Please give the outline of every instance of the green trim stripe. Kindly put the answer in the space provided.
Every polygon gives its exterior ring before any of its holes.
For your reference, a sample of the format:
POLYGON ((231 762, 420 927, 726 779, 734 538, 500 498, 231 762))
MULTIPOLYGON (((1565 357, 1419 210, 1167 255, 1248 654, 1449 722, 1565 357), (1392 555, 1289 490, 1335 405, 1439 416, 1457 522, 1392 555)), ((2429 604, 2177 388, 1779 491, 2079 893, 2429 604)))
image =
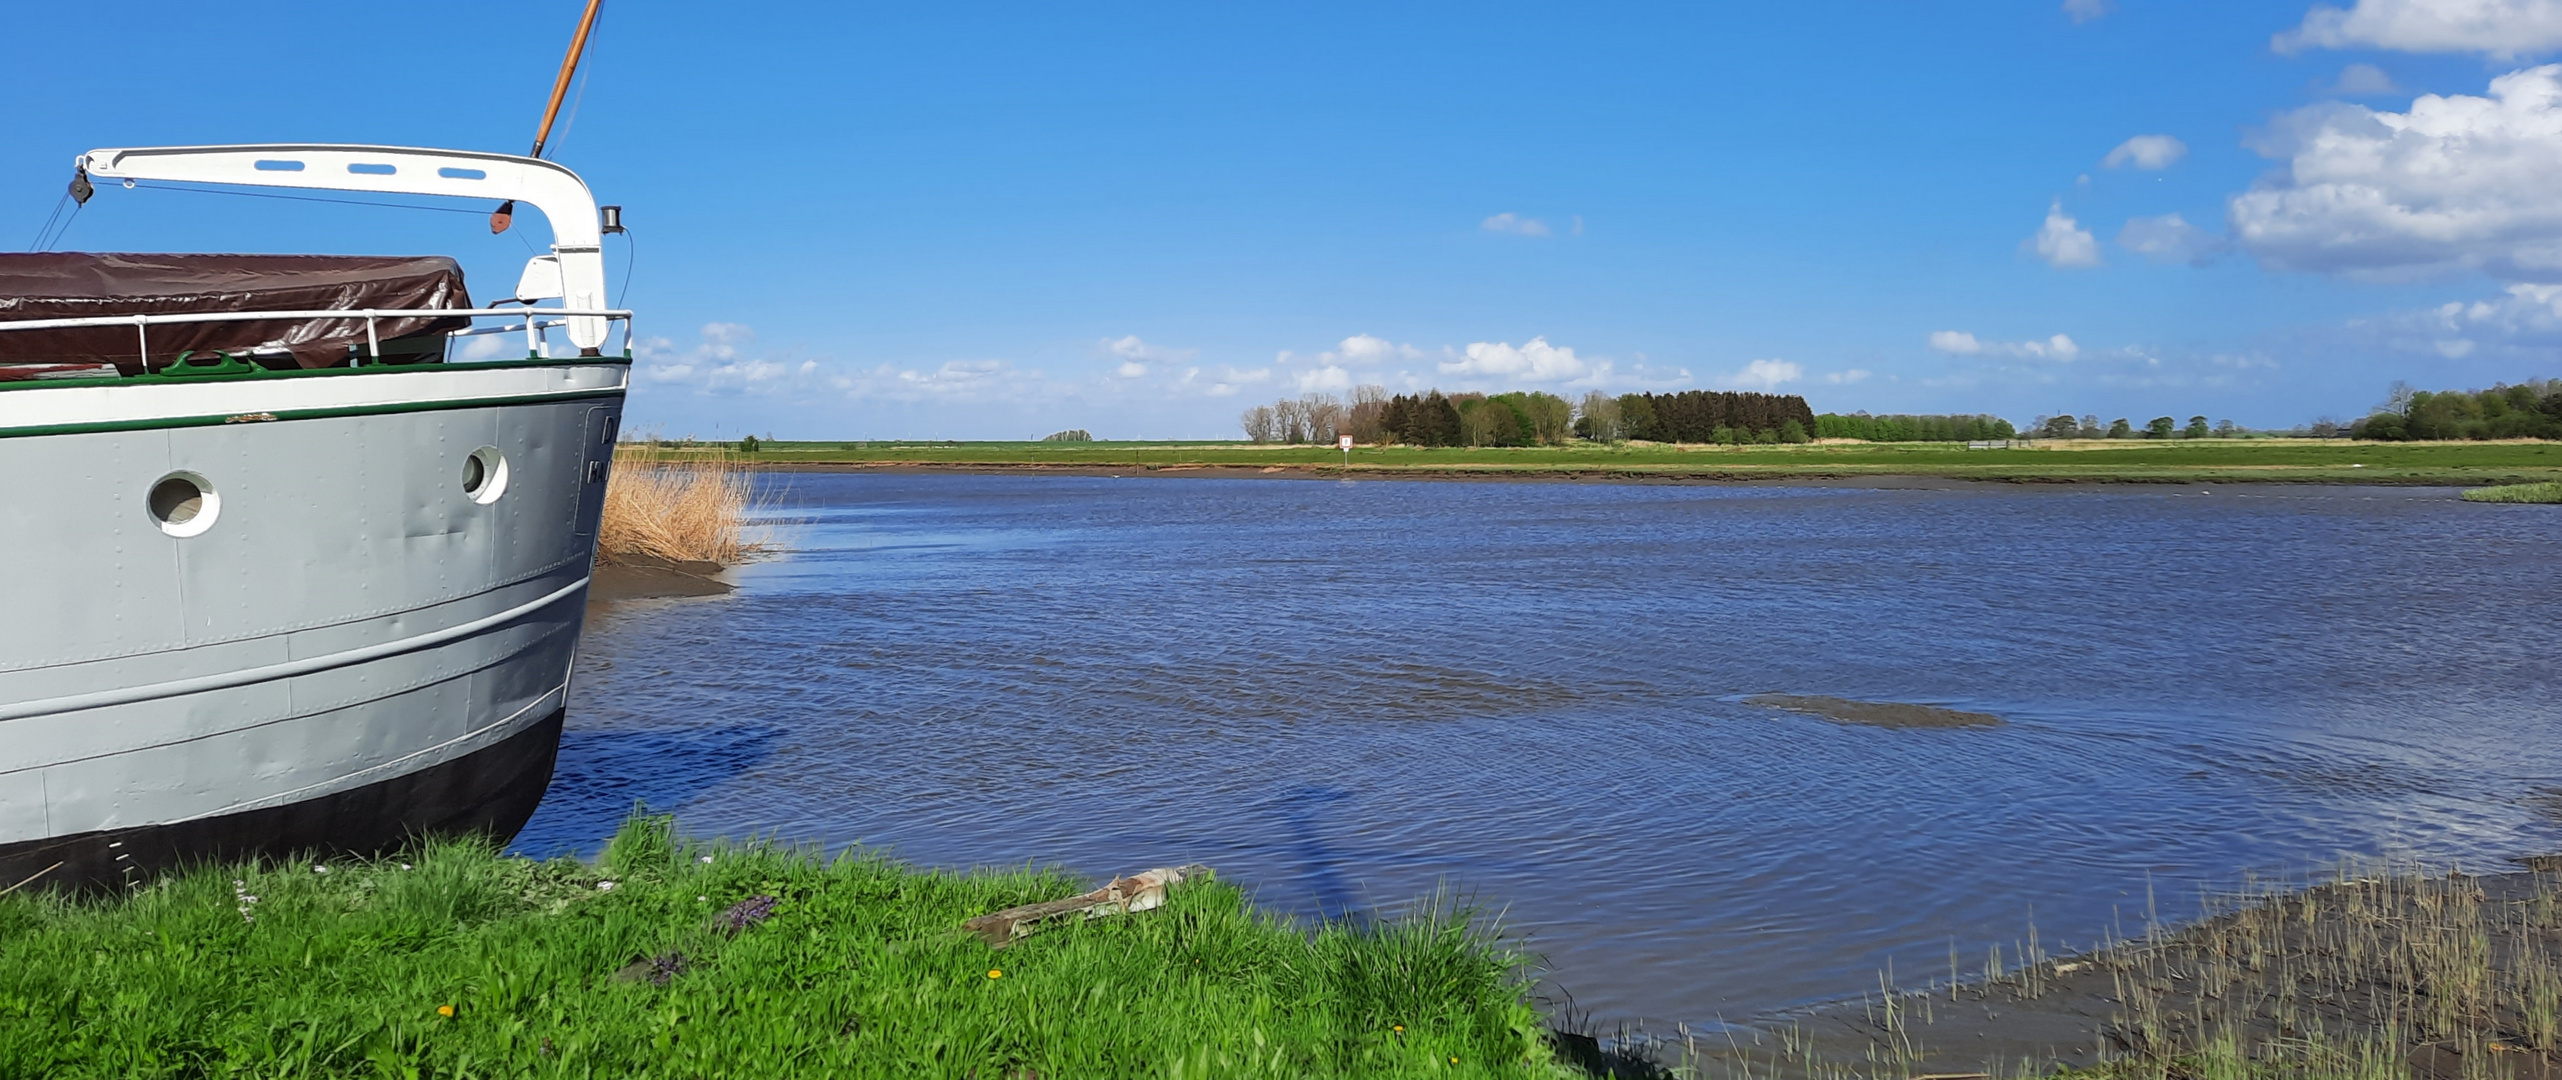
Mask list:
POLYGON ((245 372, 222 374, 168 375, 157 372, 141 376, 102 375, 91 378, 61 378, 0 381, 0 392, 108 385, 164 385, 303 378, 411 374, 424 372, 524 368, 550 368, 604 365, 632 365, 629 354, 618 356, 563 358, 544 358, 456 363, 376 364, 354 367, 273 370, 258 368, 245 372))
POLYGON ((605 398, 623 398, 625 389, 617 388, 549 392, 486 398, 446 399, 227 415, 164 417, 134 420, 0 428, 0 439, 8 438, 250 424, 343 417, 439 411, 605 398))

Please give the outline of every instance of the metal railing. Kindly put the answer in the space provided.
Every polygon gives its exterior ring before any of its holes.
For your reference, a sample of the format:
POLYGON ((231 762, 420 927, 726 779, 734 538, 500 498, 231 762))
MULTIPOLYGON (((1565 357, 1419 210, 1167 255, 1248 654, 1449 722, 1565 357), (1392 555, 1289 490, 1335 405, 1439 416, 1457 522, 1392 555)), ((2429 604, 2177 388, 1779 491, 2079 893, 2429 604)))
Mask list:
POLYGON ((623 309, 582 309, 517 307, 458 309, 360 309, 208 312, 0 321, 0 332, 58 329, 82 329, 132 326, 137 334, 137 349, 145 370, 149 370, 148 330, 149 326, 221 322, 330 320, 365 319, 369 357, 381 357, 378 321, 385 318, 519 317, 521 324, 456 331, 451 336, 473 336, 522 330, 527 334, 528 355, 543 355, 548 329, 564 325, 569 318, 592 317, 622 324, 625 354, 633 349, 632 311, 623 309))

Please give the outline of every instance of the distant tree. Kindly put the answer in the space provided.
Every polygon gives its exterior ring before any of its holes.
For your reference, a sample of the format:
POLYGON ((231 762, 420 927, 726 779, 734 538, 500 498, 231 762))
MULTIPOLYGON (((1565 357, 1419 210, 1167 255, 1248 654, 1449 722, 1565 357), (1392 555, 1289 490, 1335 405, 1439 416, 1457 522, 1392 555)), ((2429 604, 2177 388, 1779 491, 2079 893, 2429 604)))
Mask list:
POLYGON ((1477 447, 1507 445, 1517 440, 1519 426, 1511 410, 1499 404, 1481 399, 1470 403, 1460 413, 1462 441, 1468 446, 1477 447))
POLYGON ((744 437, 739 444, 740 452, 753 454, 759 452, 761 444, 757 437, 751 434, 744 437))
POLYGON ((1047 442, 1089 442, 1094 441, 1094 437, 1086 429, 1069 429, 1052 433, 1044 437, 1042 441, 1047 442))
POLYGON ((2119 418, 2111 422, 2106 434, 2107 439, 2125 439, 2132 438, 2134 434, 2130 421, 2126 418, 2119 418))
POLYGON ((1574 432, 1578 437, 1598 441, 1619 441, 1626 437, 1622 424, 1618 399, 1598 390, 1587 392, 1577 410, 1574 432))
POLYGON ((1427 447, 1458 446, 1461 438, 1459 414, 1452 402, 1436 390, 1423 396, 1399 395, 1391 398, 1382 411, 1382 419, 1387 437, 1403 444, 1427 447))
POLYGON ((2042 437, 2063 439, 2076 437, 2081 427, 2072 415, 2055 415, 2042 420, 2040 433, 2042 437))
POLYGON ((2335 418, 2323 417, 2313 421, 2308 430, 2310 436, 2316 438, 2335 438, 2343 435, 2343 427, 2335 418))
POLYGON ((1330 394, 1313 393, 1302 396, 1298 404, 1305 427, 1305 442, 1332 444, 1346 428, 1346 410, 1341 401, 1330 394))
POLYGON ((2181 437, 2188 439, 2200 439, 2210 437, 2212 433, 2205 416, 2192 416, 2187 426, 2181 433, 2181 437))
POLYGON ((1247 438, 1254 443, 1263 444, 1278 441, 1280 434, 1279 419, 1273 407, 1267 405, 1250 408, 1243 413, 1240 421, 1247 438))
POLYGON ((2419 393, 2407 382, 2397 380, 2389 386, 2387 401, 2375 411, 2406 417, 2409 416, 2414 399, 2419 393))
POLYGON ((2148 421, 2145 437, 2151 439, 2168 439, 2173 438, 2177 427, 2175 419, 2169 416, 2161 416, 2148 421))
POLYGON ((1651 395, 1633 393, 1620 396, 1618 401, 1624 438, 1631 440, 1666 441, 1659 429, 1651 395))
POLYGON ((1357 442, 1374 445, 1388 441, 1385 413, 1390 397, 1385 387, 1373 384, 1365 384, 1354 388, 1350 405, 1346 412, 1344 433, 1352 434, 1357 442))
POLYGON ((2218 421, 2213 430, 2214 437, 2227 439, 2241 437, 2243 430, 2232 419, 2227 418, 2218 421))
POLYGON ((1806 428, 1795 418, 1784 420, 1777 434, 1777 442, 1792 444, 1803 444, 1811 441, 1811 437, 1806 428))
POLYGON ((1565 442, 1571 433, 1573 406, 1562 397, 1542 392, 1532 392, 1525 395, 1515 407, 1529 423, 1537 443, 1551 445, 1565 442))
POLYGON ((2077 426, 2076 437, 2087 439, 2098 439, 2103 437, 2104 433, 2095 414, 2085 414, 2080 420, 2077 426))

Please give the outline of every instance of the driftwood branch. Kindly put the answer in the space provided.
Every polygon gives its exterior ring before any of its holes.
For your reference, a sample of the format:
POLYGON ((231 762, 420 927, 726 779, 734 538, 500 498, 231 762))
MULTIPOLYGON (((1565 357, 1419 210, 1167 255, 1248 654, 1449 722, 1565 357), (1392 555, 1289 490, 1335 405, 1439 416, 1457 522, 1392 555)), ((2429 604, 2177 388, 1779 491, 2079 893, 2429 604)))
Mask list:
POLYGON ((1207 878, 1212 872, 1207 866, 1187 865, 1181 867, 1154 869, 1116 879, 1095 890, 1069 898, 1015 907, 968 920, 962 927, 995 948, 1001 948, 1056 923, 1151 910, 1164 904, 1170 889, 1185 882, 1207 878))

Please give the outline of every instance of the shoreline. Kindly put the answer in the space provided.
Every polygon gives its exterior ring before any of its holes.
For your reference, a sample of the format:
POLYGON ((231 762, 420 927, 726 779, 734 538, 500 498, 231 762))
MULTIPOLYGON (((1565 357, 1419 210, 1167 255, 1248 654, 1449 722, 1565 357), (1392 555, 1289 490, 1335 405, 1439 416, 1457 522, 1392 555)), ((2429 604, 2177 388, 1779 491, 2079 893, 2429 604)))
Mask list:
POLYGON ((2020 472, 1971 476, 1930 469, 1876 470, 1775 466, 1766 469, 1513 466, 1355 466, 1294 464, 1253 465, 1059 464, 1036 462, 942 462, 915 460, 869 462, 748 460, 741 467, 761 473, 871 473, 893 475, 1036 475, 1128 479, 1185 478, 1262 480, 1397 481, 1508 483, 1585 483, 1682 486, 1810 486, 1897 490, 1975 490, 2006 487, 2078 487, 2089 485, 2181 486, 2247 484, 2276 486, 2473 487, 2496 482, 2495 478, 2378 473, 2292 475, 2263 467, 2254 472, 2146 473, 2056 473, 2020 472))

